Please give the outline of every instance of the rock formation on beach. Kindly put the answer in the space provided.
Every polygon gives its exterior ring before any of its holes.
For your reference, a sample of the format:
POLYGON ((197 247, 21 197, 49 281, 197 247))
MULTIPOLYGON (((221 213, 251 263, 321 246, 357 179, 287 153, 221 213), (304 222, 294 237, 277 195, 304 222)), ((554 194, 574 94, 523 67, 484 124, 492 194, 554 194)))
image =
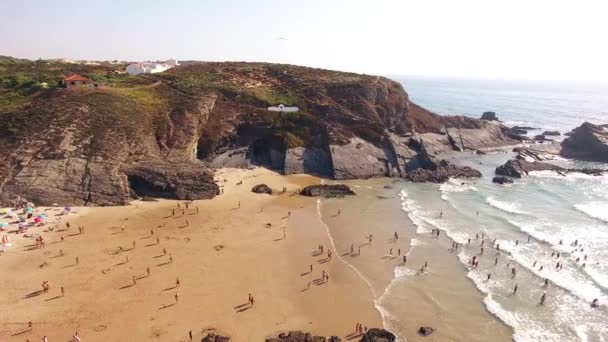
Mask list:
POLYGON ((287 333, 281 333, 275 338, 267 338, 265 342, 338 342, 342 340, 339 337, 333 336, 327 338, 322 336, 313 336, 312 334, 299 331, 291 331, 287 333))
POLYGON ((251 191, 255 193, 258 193, 263 194, 261 193, 268 194, 272 194, 272 190, 268 185, 264 184, 258 184, 253 187, 251 191))
POLYGON ((69 64, 58 61, 31 61, 0 57, 0 150, 0 200, 11 201, 21 196, 37 204, 84 205, 124 205, 137 198, 146 196, 180 199, 202 199, 214 197, 219 190, 213 179, 213 169, 221 167, 249 168, 253 166, 263 166, 286 174, 307 173, 335 179, 346 179, 385 176, 408 178, 417 181, 441 181, 447 176, 469 176, 471 171, 441 162, 437 155, 448 152, 493 148, 518 143, 499 122, 456 116, 439 116, 412 103, 400 83, 381 77, 285 65, 258 63, 190 63, 159 74, 132 76, 114 72, 115 65, 95 65, 69 64), (66 89, 54 85, 64 76, 76 72, 99 83, 100 87, 73 87, 66 89), (280 103, 299 106, 299 112, 282 113, 266 109, 280 103), (436 165, 419 172, 418 156, 422 155, 436 165), (26 82, 22 79, 24 74, 32 78, 26 82))
POLYGON ((300 191, 300 194, 304 196, 315 197, 323 197, 327 198, 338 197, 343 197, 349 195, 356 195, 347 185, 341 184, 333 184, 331 185, 311 185, 306 187, 300 191))
POLYGON ((596 125, 586 122, 574 129, 562 143, 562 147, 561 156, 567 158, 590 161, 604 162, 608 162, 608 125, 596 125))
POLYGON ((396 336, 390 332, 386 330, 382 329, 372 328, 365 333, 362 337, 360 341, 363 342, 392 342, 396 341, 396 336))

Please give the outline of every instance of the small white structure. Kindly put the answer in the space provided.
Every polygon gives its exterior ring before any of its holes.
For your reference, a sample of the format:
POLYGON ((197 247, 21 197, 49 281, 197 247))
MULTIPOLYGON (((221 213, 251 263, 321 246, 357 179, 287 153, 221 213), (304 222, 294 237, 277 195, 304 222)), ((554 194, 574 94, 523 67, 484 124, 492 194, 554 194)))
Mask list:
POLYGON ((297 112, 299 111, 299 107, 295 106, 291 107, 285 106, 282 104, 277 105, 279 106, 274 106, 268 107, 269 112, 270 111, 283 112, 297 112))
POLYGON ((180 65, 175 59, 170 59, 165 62, 160 63, 158 62, 150 62, 134 63, 127 66, 126 69, 127 72, 132 75, 136 75, 144 73, 157 73, 162 72, 171 68, 180 65))

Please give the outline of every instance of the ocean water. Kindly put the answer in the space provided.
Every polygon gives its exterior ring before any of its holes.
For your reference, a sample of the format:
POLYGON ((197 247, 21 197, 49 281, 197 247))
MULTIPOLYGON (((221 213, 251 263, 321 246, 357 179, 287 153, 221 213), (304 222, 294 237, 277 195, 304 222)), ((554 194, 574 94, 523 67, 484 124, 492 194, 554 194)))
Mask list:
MULTIPOLYGON (((538 172, 502 187, 491 182, 495 168, 514 156, 509 152, 498 152, 481 156, 465 153, 451 157, 456 163, 473 167, 483 172, 482 179, 453 179, 444 184, 393 183, 389 180, 353 182, 358 199, 338 200, 323 200, 323 218, 330 228, 337 250, 348 250, 354 235, 361 240, 369 233, 384 238, 397 231, 409 239, 408 263, 393 261, 392 255, 365 247, 364 253, 344 254, 344 260, 356 268, 372 289, 377 307, 382 314, 386 327, 397 333, 399 340, 425 340, 414 333, 417 327, 427 323, 438 328, 436 340, 501 341, 512 339, 518 341, 608 341, 608 176, 569 175, 564 177, 551 172, 538 172), (484 316, 492 316, 513 329, 505 339, 504 330, 484 316), (415 232, 406 232, 401 223, 408 220, 415 224, 415 232), (434 240, 429 233, 436 228, 442 231, 442 238, 434 240), (422 274, 417 270, 429 259, 429 273, 422 274), (447 252, 452 240, 460 244, 456 251, 447 252), (591 308, 592 299, 599 299, 600 308, 591 308), (470 265, 474 255, 479 261, 478 268, 470 265), (338 207, 347 215, 335 216, 338 207), (388 183, 396 192, 384 189, 388 183), (387 270, 391 270, 390 279, 386 279, 387 270), (547 299, 540 305, 544 293, 547 299)), ((529 82, 485 81, 391 77, 402 82, 414 102, 441 114, 463 114, 476 117, 485 111, 495 111, 501 120, 507 123, 567 132, 585 122, 608 123, 608 85, 529 82)), ((608 168, 608 164, 556 160, 565 166, 608 168)), ((386 244, 380 248, 398 247, 386 244)))
MULTIPOLYGON (((599 177, 575 174, 564 177, 551 172, 539 172, 507 186, 498 186, 491 182, 495 167, 511 158, 512 154, 497 153, 484 156, 464 155, 456 157, 457 162, 480 169, 484 177, 478 180, 454 180, 442 185, 406 184, 401 192, 404 208, 421 233, 437 228, 462 245, 457 255, 468 268, 467 275, 485 297, 483 301, 489 311, 514 328, 514 338, 519 341, 608 341, 608 176, 599 177), (480 260, 479 268, 471 268, 468 263, 475 254, 480 260), (599 299, 600 308, 591 308, 592 299, 599 299), (544 305, 538 305, 544 292, 547 298, 544 305), (515 283, 518 287, 517 294, 512 294, 515 283), (558 262, 564 265, 560 269, 555 268, 558 262), (550 285, 543 286, 546 278, 550 285), (510 272, 515 268, 515 278, 510 272), (499 244, 500 252, 494 247, 499 244), (480 255, 482 246, 485 254, 480 255)), ((505 123, 537 127, 543 130, 557 130, 564 133, 586 121, 597 123, 608 123, 608 85, 591 84, 496 81, 480 81, 422 78, 399 78, 414 102, 442 114, 463 114, 477 117, 484 111, 495 111, 505 123)), ((604 165, 562 160, 569 167, 591 167, 608 168, 604 165)))
POLYGON ((608 123, 608 83, 555 82, 541 81, 503 81, 481 80, 462 80, 458 79, 391 76, 391 78, 401 82, 413 101, 439 114, 454 114, 480 117, 484 111, 495 111, 501 121, 513 125, 523 125, 541 128, 547 130, 558 130, 563 133, 567 132, 586 121, 594 123, 608 123))

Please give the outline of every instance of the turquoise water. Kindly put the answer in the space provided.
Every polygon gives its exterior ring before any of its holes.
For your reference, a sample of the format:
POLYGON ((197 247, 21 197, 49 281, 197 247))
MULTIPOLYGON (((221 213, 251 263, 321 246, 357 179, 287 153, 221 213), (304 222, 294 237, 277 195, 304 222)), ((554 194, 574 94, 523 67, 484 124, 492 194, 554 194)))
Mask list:
MULTIPOLYGON (((457 257, 467 266, 475 254, 480 260, 478 268, 470 267, 467 275, 485 297, 484 303, 489 311, 514 328, 516 341, 608 341, 608 176, 599 177, 575 174, 565 177, 549 172, 540 172, 505 186, 493 185, 494 168, 511 158, 511 154, 497 153, 484 156, 465 154, 458 156, 456 162, 478 168, 485 176, 478 180, 454 180, 442 185, 406 183, 402 192, 402 204, 422 235, 437 227, 462 245, 457 257), (599 299, 600 308, 591 308, 592 299, 599 299), (538 305, 543 292, 546 296, 545 305, 538 305), (511 268, 516 269, 516 278, 511 275, 511 268), (518 287, 517 294, 512 294, 515 283, 518 287), (549 279, 549 287, 544 286, 544 279, 549 279), (561 269, 555 268, 558 262, 564 265, 561 269), (487 281, 487 274, 492 274, 491 280, 487 281), (494 248, 500 243, 500 252, 494 248), (482 246, 486 250, 480 256, 482 246), (494 265, 497 256, 500 263, 494 265)), ((545 129, 555 129, 566 132, 586 121, 608 124, 608 86, 578 85, 561 83, 470 81, 404 78, 403 82, 413 101, 439 113, 478 116, 484 111, 493 110, 507 123, 529 125, 545 129)), ((607 165, 560 160, 556 162, 572 167, 583 166, 608 168, 607 165)))

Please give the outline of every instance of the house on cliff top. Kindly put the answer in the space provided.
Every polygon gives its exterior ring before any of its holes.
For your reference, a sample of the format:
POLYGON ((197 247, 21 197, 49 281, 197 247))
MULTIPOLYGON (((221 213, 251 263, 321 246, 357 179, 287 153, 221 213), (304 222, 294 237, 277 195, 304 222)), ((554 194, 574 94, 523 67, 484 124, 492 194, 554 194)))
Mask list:
POLYGON ((87 78, 77 74, 73 74, 61 80, 64 87, 68 88, 82 86, 92 86, 95 84, 91 80, 87 78))
POLYGON ((127 66, 126 70, 129 74, 134 75, 150 73, 159 73, 167 70, 179 65, 179 63, 174 59, 170 59, 165 62, 160 63, 158 62, 150 62, 134 63, 127 66))
POLYGON ((297 112, 299 111, 299 107, 295 106, 286 106, 282 104, 277 105, 279 106, 272 106, 268 107, 269 112, 270 111, 281 112, 297 112))

